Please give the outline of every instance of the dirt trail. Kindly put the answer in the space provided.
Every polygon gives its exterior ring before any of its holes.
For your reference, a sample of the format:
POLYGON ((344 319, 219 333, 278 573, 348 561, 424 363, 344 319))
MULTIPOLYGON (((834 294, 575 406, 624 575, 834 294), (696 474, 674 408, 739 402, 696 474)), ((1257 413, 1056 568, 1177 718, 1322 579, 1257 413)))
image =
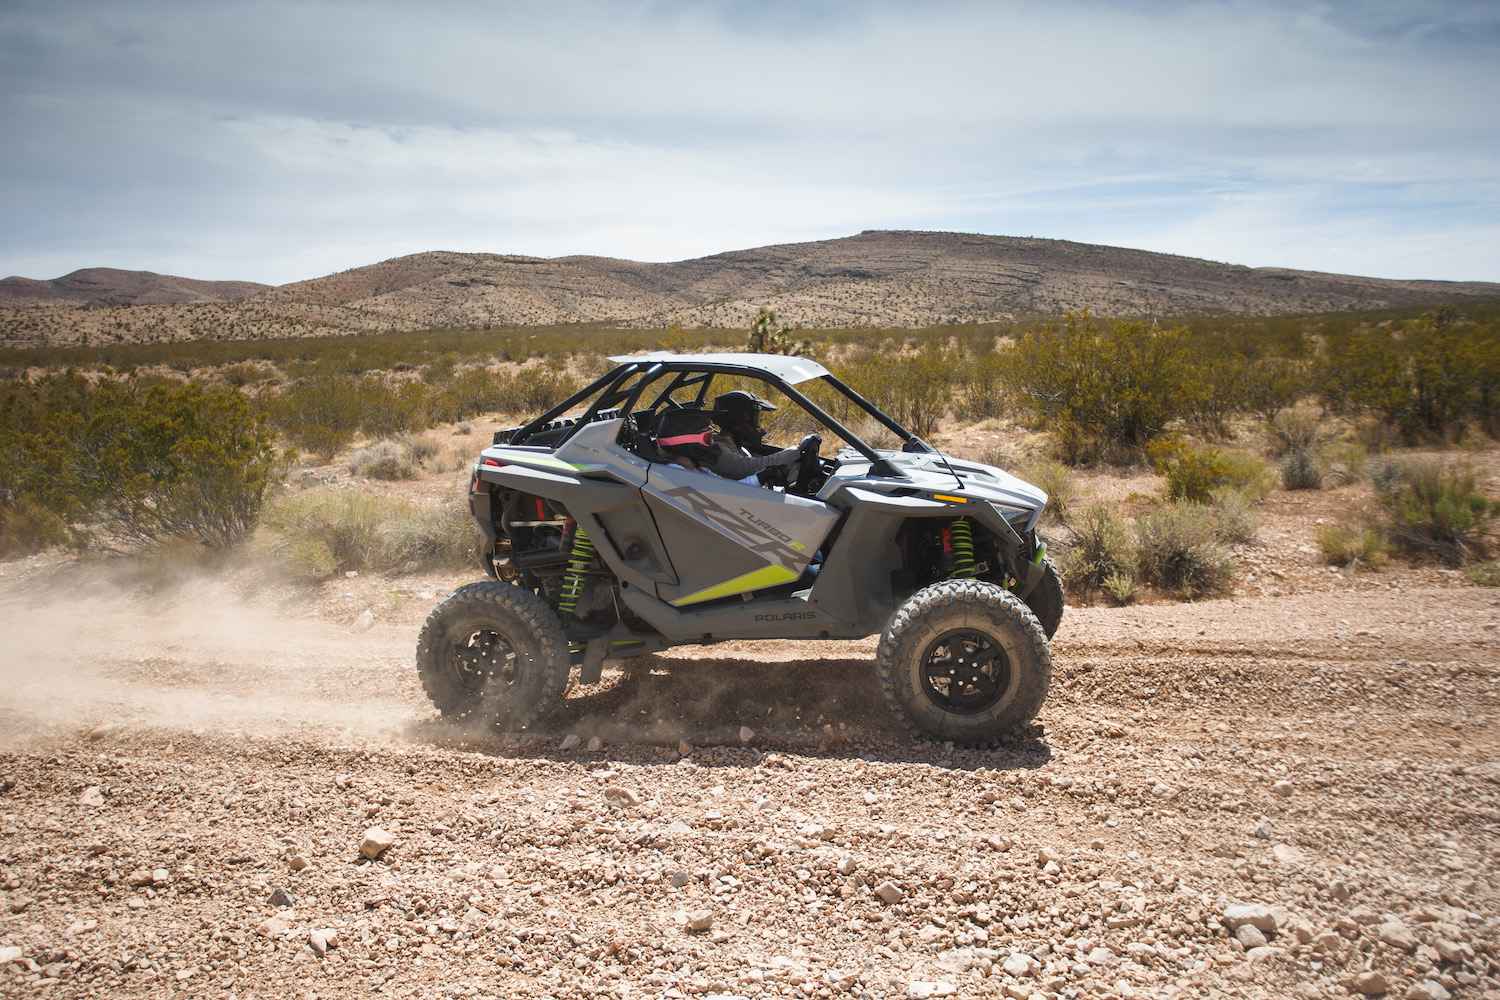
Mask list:
MULTIPOLYGON (((0 959, 8 991, 50 995, 287 996, 818 996, 1243 997, 1340 996, 1378 974, 1394 997, 1415 989, 1500 998, 1500 642, 1495 591, 1477 588, 1357 589, 1121 609, 1070 608, 1056 642, 1053 692, 1030 738, 989 753, 912 741, 882 705, 868 670, 873 643, 729 643, 636 661, 578 693, 534 734, 498 737, 458 732, 436 720, 411 670, 411 644, 430 601, 389 601, 366 632, 348 627, 347 581, 292 600, 244 582, 197 583, 147 599, 84 586, 18 587, 0 594, 0 959), (1223 918, 1236 902, 1270 906, 1268 945, 1231 935, 1223 918), (396 843, 373 863, 359 854, 369 826, 390 830, 396 843)), ((371 593, 439 592, 458 580, 359 581, 371 593)))

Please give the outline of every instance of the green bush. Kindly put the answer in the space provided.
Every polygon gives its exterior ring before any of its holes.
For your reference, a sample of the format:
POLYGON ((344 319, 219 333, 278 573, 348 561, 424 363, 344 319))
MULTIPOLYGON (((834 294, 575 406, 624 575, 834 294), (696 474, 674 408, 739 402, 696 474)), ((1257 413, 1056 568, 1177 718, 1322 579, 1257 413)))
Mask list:
POLYGON ((1301 448, 1293 448, 1284 453, 1281 464, 1281 477, 1285 490, 1315 490, 1321 488, 1323 475, 1319 462, 1313 454, 1301 448))
POLYGON ((1500 343, 1494 323, 1482 324, 1469 323, 1450 308, 1440 307, 1412 320, 1390 321, 1347 329, 1334 329, 1325 334, 1315 376, 1320 397, 1335 412, 1373 414, 1410 444, 1429 439, 1452 439, 1473 422, 1490 429, 1500 404, 1500 343))
POLYGON ((1067 314, 1066 323, 1034 326, 1019 342, 1003 351, 1000 375, 1009 401, 1030 415, 1035 425, 1055 432, 1064 458, 1072 465, 1096 459, 1130 461, 1138 457, 1150 440, 1160 437, 1169 422, 1185 413, 1191 399, 1191 359, 1184 328, 1166 330, 1144 322, 1099 321, 1088 311, 1067 314))
POLYGON ((1500 586, 1500 562, 1489 560, 1468 564, 1463 571, 1466 578, 1476 586, 1493 587, 1500 586))
POLYGON ((1368 450, 1364 444, 1354 441, 1331 445, 1326 451, 1330 466, 1329 474, 1335 482, 1350 483, 1358 481, 1365 473, 1368 456, 1368 450))
POLYGON ((1162 506, 1136 519, 1137 551, 1142 579, 1164 590, 1195 598, 1225 590, 1232 579, 1232 566, 1218 536, 1218 528, 1212 510, 1200 504, 1189 502, 1162 506))
POLYGON ((1476 477, 1471 471, 1447 467, 1436 461, 1407 461, 1398 487, 1379 495, 1386 510, 1386 530, 1393 543, 1407 552, 1432 555, 1455 564, 1474 556, 1482 556, 1495 519, 1500 516, 1500 502, 1491 501, 1476 490, 1476 477))
POLYGON ((1137 554, 1129 525, 1117 516, 1110 505, 1097 501, 1084 507, 1071 518, 1072 544, 1062 560, 1060 571, 1069 585, 1087 591, 1103 589, 1114 578, 1130 580, 1136 572, 1137 554))
POLYGON ((1246 495, 1254 501, 1264 499, 1275 487, 1277 478, 1265 462, 1256 456, 1237 451, 1224 451, 1220 457, 1225 467, 1224 480, 1220 489, 1226 489, 1246 495))
POLYGON ((229 388, 207 389, 196 383, 158 382, 145 387, 136 379, 107 376, 91 382, 72 372, 8 384, 0 396, 0 507, 5 509, 6 548, 22 548, 55 542, 64 532, 80 543, 88 537, 114 547, 162 544, 172 539, 191 539, 216 550, 235 544, 254 528, 267 488, 277 476, 277 456, 269 429, 240 393, 229 388))
POLYGON ((1360 563, 1375 567, 1383 565, 1389 558, 1389 546, 1378 526, 1372 524, 1356 525, 1334 523, 1322 525, 1317 528, 1317 538, 1324 560, 1331 565, 1350 566, 1360 563))
MULTIPOLYGON (((883 343, 863 347, 853 352, 841 363, 830 367, 833 373, 857 392, 919 437, 930 435, 953 402, 955 383, 963 361, 962 351, 937 344, 924 344, 915 351, 903 351, 898 344, 883 343)), ((844 401, 838 401, 837 419, 854 419, 858 411, 844 401)))
POLYGON ((1228 485, 1229 465, 1223 452, 1218 449, 1206 446, 1192 446, 1178 439, 1161 439, 1150 443, 1148 450, 1154 467, 1166 479, 1167 499, 1174 501, 1186 500, 1206 504, 1215 490, 1228 485))
POLYGON ((347 446, 359 431, 368 399, 364 381, 358 377, 330 373, 311 375, 298 380, 270 399, 266 406, 269 423, 279 431, 298 449, 315 455, 325 462, 331 461, 335 453, 347 446))
POLYGON ((1406 461, 1398 456, 1388 455, 1381 455, 1368 463, 1368 473, 1373 487, 1378 497, 1391 497, 1405 488, 1408 480, 1408 469, 1406 461))

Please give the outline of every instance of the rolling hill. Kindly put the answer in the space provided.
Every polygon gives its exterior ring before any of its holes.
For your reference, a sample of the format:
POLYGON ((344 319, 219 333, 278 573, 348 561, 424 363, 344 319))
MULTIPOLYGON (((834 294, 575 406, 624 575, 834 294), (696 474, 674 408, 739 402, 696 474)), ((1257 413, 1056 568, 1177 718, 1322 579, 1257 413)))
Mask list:
POLYGON ((1500 297, 1500 283, 1384 279, 1275 268, 1251 268, 1161 253, 1042 239, 931 232, 869 231, 842 239, 761 247, 673 263, 647 263, 591 256, 553 258, 439 251, 416 254, 274 288, 238 282, 204 282, 96 268, 47 283, 12 278, 0 283, 0 344, 15 346, 62 343, 324 335, 459 326, 518 326, 600 321, 635 327, 666 326, 744 328, 761 305, 776 309, 781 319, 800 328, 914 327, 1004 319, 1085 307, 1117 315, 1266 315, 1390 307, 1500 297), (56 297, 19 298, 40 284, 54 288, 56 297))

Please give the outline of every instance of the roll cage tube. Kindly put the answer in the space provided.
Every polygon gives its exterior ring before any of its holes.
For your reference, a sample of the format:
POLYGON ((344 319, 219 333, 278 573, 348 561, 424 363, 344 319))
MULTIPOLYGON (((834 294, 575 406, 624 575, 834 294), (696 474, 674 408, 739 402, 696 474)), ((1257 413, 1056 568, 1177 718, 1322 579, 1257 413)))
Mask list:
MULTIPOLYGON (((751 378, 771 384, 837 434, 871 463, 870 474, 898 478, 906 478, 865 442, 791 384, 762 369, 732 365, 694 365, 674 371, 671 362, 654 360, 625 364, 595 381, 516 430, 511 432, 507 443, 519 445, 571 409, 598 394, 562 440, 567 440, 581 427, 600 418, 604 412, 615 411, 615 415, 633 413, 645 390, 667 375, 676 374, 665 387, 659 391, 647 409, 653 412, 680 387, 698 385, 694 405, 701 406, 714 375, 721 374, 751 378)), ((885 414, 832 374, 819 377, 904 441, 904 450, 932 452, 930 445, 885 414)))
POLYGON ((831 384, 846 397, 850 399, 863 410, 903 440, 903 450, 914 453, 919 452, 931 453, 936 451, 925 440, 912 433, 865 399, 831 373, 821 378, 831 384))

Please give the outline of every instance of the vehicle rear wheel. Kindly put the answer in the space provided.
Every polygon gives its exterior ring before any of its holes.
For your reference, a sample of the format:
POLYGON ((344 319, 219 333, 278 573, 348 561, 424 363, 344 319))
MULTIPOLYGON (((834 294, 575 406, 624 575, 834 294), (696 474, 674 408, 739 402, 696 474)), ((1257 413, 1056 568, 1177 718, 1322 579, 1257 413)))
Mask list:
POLYGON ((421 630, 415 663, 425 692, 442 716, 485 723, 507 729, 524 729, 553 710, 565 694, 571 666, 569 648, 556 614, 536 594, 507 583, 488 581, 460 587, 433 609, 421 630))
POLYGON ((1044 557, 1041 564, 1043 576, 1025 599, 1026 604, 1039 621, 1048 640, 1054 636, 1060 624, 1064 609, 1064 591, 1060 575, 1050 557, 1044 557))
POLYGON ((1018 736, 1040 710, 1050 685, 1052 666, 1046 636, 1034 613, 1018 598, 996 585, 970 579, 940 582, 917 592, 897 609, 881 637, 876 660, 878 686, 891 709, 907 724, 930 737, 967 745, 983 746, 1018 736))

